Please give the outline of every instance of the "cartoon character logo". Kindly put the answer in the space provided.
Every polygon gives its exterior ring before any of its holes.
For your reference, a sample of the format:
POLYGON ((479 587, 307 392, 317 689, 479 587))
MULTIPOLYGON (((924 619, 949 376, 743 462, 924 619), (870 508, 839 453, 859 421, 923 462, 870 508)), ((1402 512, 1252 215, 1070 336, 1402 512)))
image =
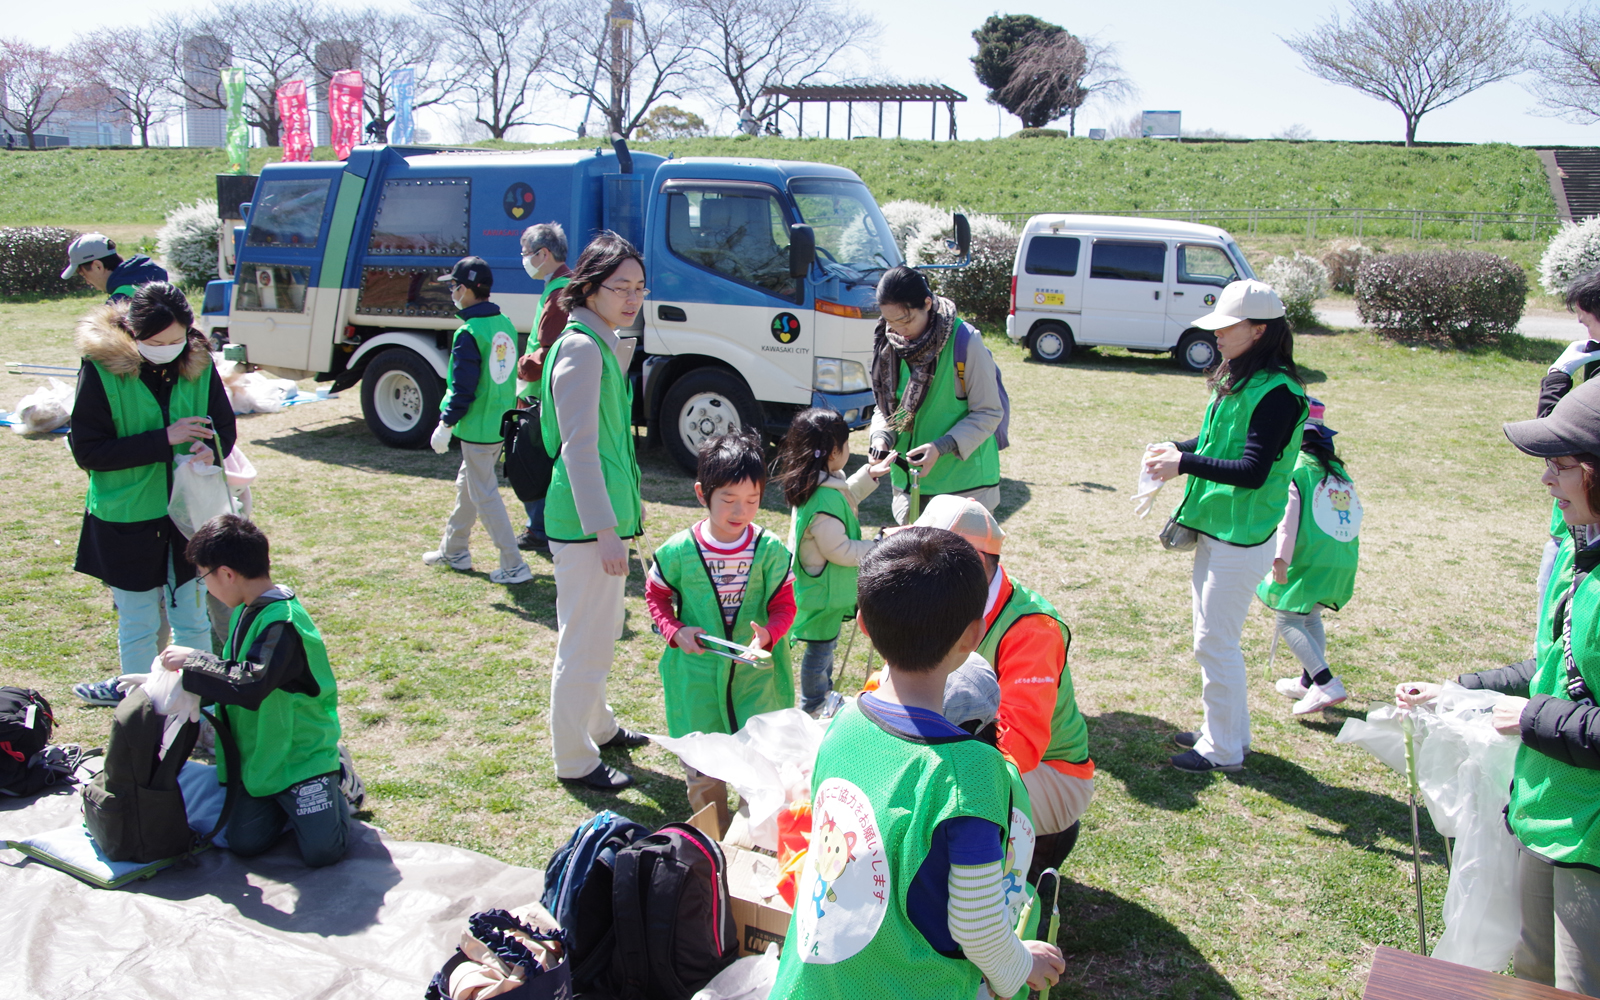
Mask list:
POLYGON ((495 359, 496 363, 504 363, 507 356, 507 347, 506 343, 497 341, 494 346, 495 350, 495 359))
POLYGON ((773 338, 781 344, 789 344, 797 339, 801 331, 801 326, 797 317, 790 313, 785 312, 779 314, 773 318, 770 329, 773 338))
POLYGON ((837 897, 831 886, 844 872, 848 864, 855 859, 853 852, 856 841, 856 832, 842 830, 835 819, 830 815, 821 818, 816 826, 812 841, 809 847, 817 877, 813 889, 812 900, 819 918, 824 915, 823 900, 836 903, 837 897))
POLYGON ((1350 520, 1350 503, 1351 495, 1349 490, 1329 490, 1330 505, 1338 515, 1340 524, 1348 524, 1350 520))
POLYGON ((860 787, 841 777, 831 777, 819 784, 812 805, 814 826, 797 886, 799 891, 794 910, 796 952, 806 964, 833 964, 858 953, 870 943, 895 897, 895 887, 883 837, 870 799, 860 787))
POLYGON ((503 384, 510 378, 514 370, 513 356, 514 346, 510 336, 503 331, 497 331, 492 340, 488 367, 489 375, 495 384, 503 384))

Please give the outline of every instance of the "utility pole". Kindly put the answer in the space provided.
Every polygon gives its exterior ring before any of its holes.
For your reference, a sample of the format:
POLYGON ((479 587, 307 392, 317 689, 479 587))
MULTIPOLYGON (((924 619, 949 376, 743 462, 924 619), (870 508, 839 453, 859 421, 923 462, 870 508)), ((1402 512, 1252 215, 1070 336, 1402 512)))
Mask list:
POLYGON ((631 0, 612 0, 609 22, 611 34, 611 99, 610 104, 613 114, 612 131, 619 135, 624 134, 624 125, 630 116, 631 82, 631 30, 636 10, 631 0))

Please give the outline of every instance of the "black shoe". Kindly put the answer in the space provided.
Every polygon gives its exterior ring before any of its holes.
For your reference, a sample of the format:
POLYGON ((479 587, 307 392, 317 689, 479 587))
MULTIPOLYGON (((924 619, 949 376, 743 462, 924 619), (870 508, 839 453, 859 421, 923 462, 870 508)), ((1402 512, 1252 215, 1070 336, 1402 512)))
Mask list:
POLYGON ((634 732, 619 726, 615 735, 609 740, 598 747, 603 750, 612 749, 632 749, 645 746, 650 743, 649 737, 640 733, 634 732))
POLYGON ((1176 769, 1190 773, 1204 774, 1216 771, 1227 773, 1236 773, 1243 769, 1243 763, 1228 765, 1217 764, 1192 749, 1182 754, 1172 756, 1168 761, 1176 769))
POLYGON ((602 764, 586 775, 578 778, 560 778, 563 783, 571 785, 582 785, 594 790, 609 792, 619 791, 634 784, 634 779, 626 773, 602 764))
POLYGON ((1171 738, 1173 743, 1182 748, 1187 749, 1192 749, 1196 744, 1200 734, 1197 732, 1180 732, 1173 734, 1171 738))
POLYGON ((516 542, 519 550, 549 553, 549 544, 546 538, 535 535, 530 531, 524 531, 517 535, 516 542))

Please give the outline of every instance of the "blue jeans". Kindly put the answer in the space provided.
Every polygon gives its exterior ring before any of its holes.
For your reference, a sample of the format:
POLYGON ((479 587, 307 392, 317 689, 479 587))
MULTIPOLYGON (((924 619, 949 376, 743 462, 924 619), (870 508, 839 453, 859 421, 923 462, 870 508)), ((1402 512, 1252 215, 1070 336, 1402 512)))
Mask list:
POLYGON ((544 523, 545 498, 524 502, 527 519, 525 530, 531 533, 534 537, 542 539, 547 538, 544 523))
POLYGON ((274 795, 260 798, 248 794, 241 788, 227 827, 228 849, 239 856, 254 856, 271 848, 287 825, 293 831, 304 862, 308 867, 321 867, 335 863, 345 855, 347 847, 348 821, 347 804, 339 787, 339 773, 334 772, 297 783, 274 795))
POLYGON ((196 578, 172 590, 173 572, 169 561, 167 586, 145 591, 132 591, 110 588, 118 615, 118 644, 121 673, 147 673, 158 651, 157 639, 160 628, 162 606, 165 601, 173 644, 208 651, 212 649, 211 627, 204 584, 196 578))
POLYGON ((806 646, 801 665, 802 711, 815 712, 823 706, 829 693, 833 690, 832 674, 834 653, 837 639, 824 641, 805 641, 806 646))

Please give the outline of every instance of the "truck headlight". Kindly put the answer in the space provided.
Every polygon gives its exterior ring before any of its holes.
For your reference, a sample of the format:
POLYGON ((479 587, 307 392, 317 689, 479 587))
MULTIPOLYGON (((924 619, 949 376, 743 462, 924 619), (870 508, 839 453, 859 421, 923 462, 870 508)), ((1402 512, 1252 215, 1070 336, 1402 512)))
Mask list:
POLYGON ((813 387, 815 391, 830 393, 852 393, 866 391, 870 386, 869 374, 865 366, 856 361, 836 358, 816 357, 814 361, 814 372, 813 387))

